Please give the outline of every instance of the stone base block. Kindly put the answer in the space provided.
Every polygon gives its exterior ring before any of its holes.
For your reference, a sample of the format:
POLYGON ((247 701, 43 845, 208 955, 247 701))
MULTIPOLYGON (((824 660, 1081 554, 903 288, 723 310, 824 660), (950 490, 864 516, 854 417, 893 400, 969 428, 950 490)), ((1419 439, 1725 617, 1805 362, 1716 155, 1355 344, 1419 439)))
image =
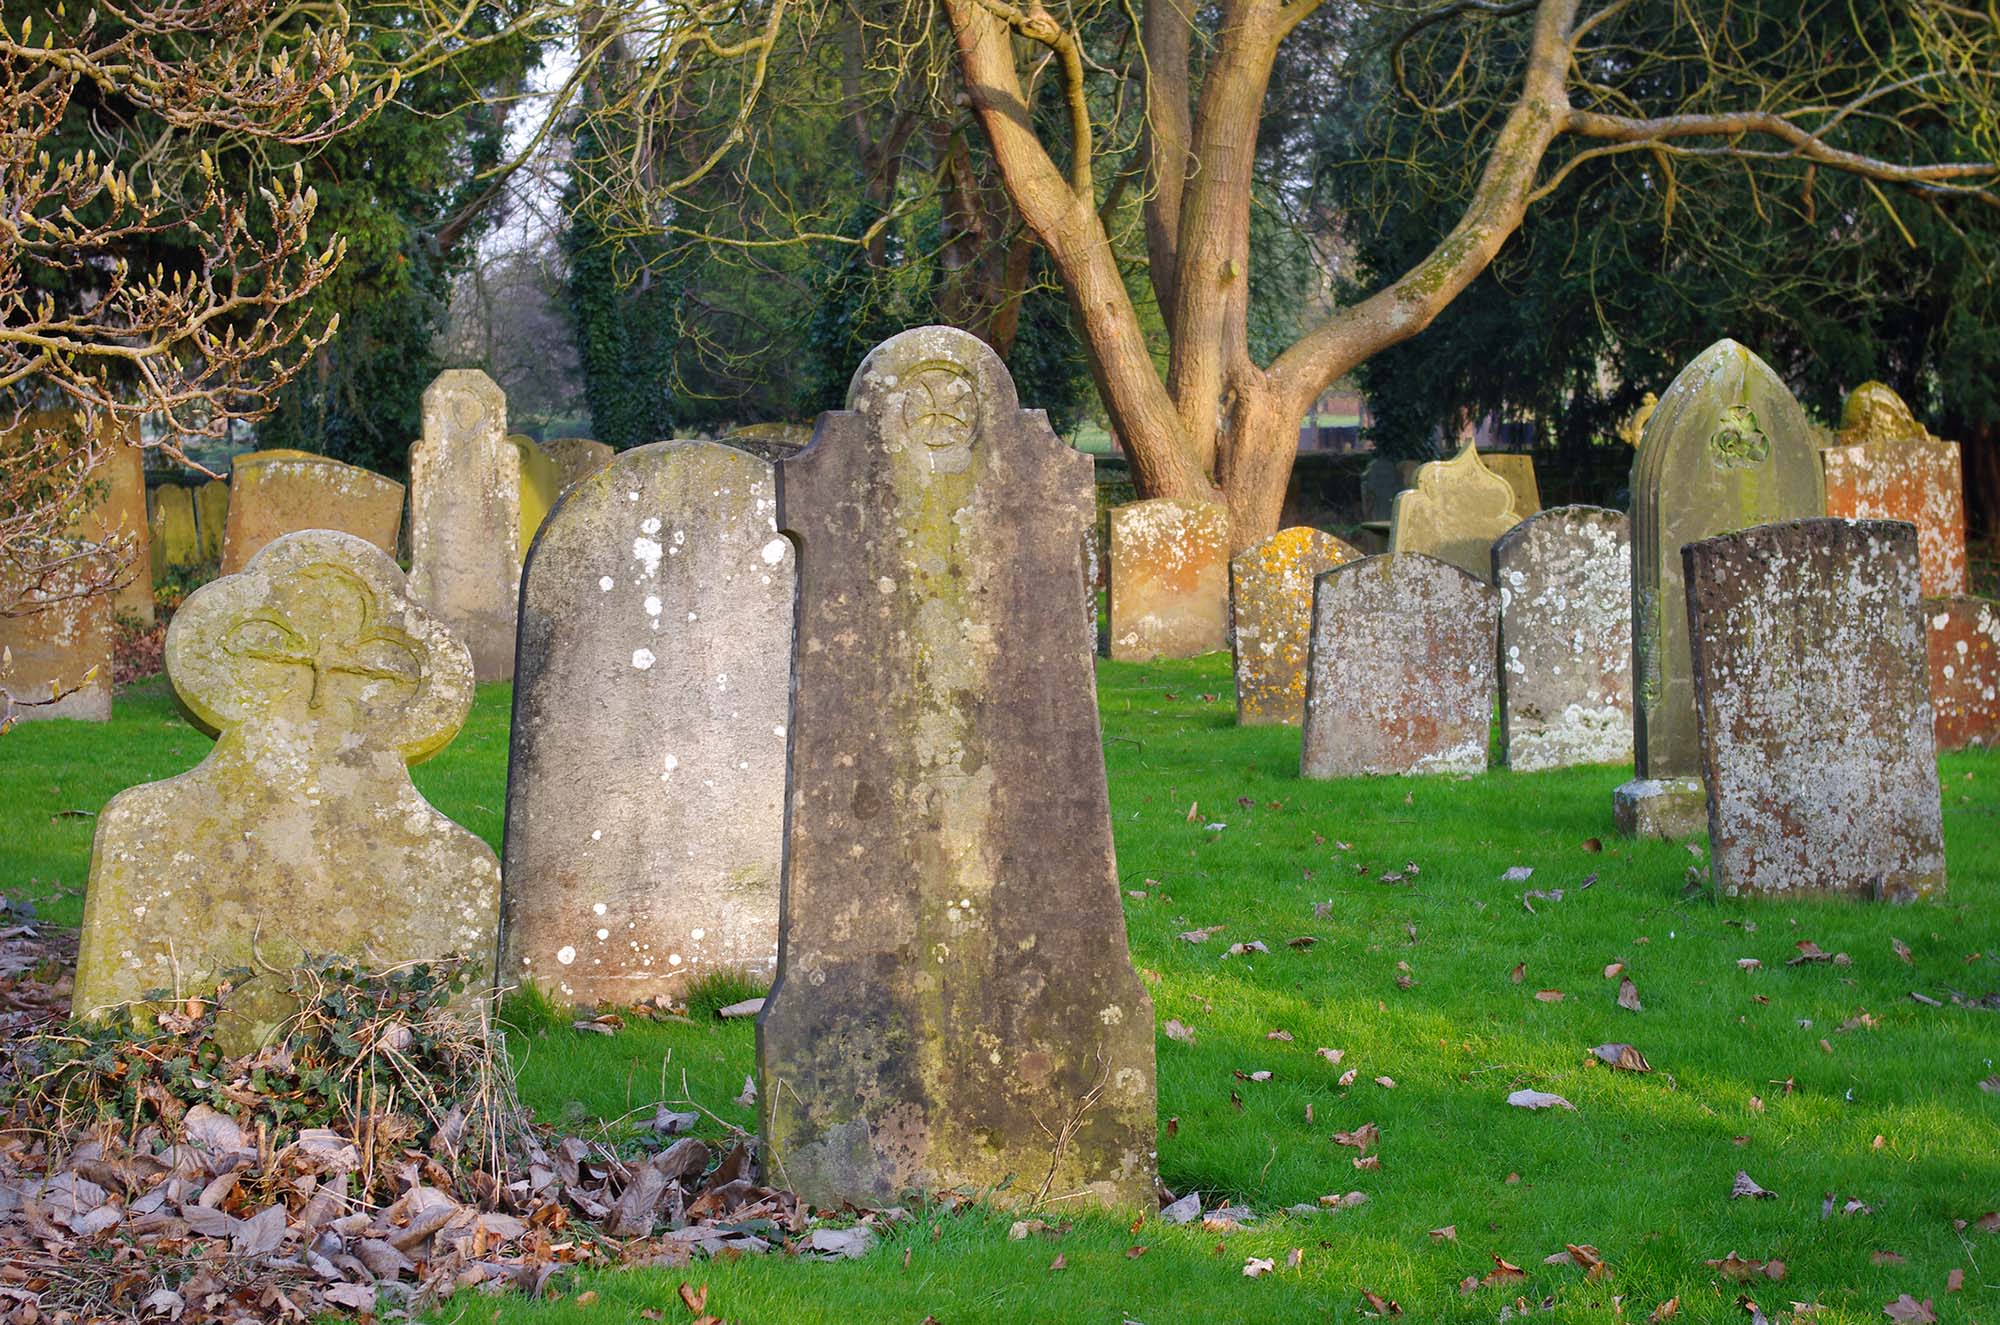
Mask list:
POLYGON ((1708 831, 1706 797, 1702 781, 1697 778, 1652 779, 1636 778, 1617 788, 1614 794, 1614 814, 1618 831, 1627 836, 1680 840, 1701 836, 1708 831))

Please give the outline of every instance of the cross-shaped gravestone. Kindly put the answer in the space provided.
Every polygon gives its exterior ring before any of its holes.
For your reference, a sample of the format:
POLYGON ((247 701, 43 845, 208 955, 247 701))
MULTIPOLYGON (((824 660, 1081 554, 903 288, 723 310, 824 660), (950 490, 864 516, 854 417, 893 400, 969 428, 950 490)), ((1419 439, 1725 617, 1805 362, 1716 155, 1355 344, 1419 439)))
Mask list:
POLYGON ((497 920, 499 870, 491 848, 428 805, 412 784, 406 767, 448 745, 471 707, 470 655, 435 619, 409 602, 396 564, 361 538, 312 529, 274 540, 243 569, 199 589, 176 614, 165 639, 167 673, 188 712, 218 740, 201 765, 176 777, 131 788, 113 799, 98 819, 73 1001, 80 1016, 139 1001, 162 989, 178 997, 209 993, 236 967, 258 972, 250 985, 231 994, 225 1031, 231 1043, 245 1047, 272 1029, 290 1010, 277 973, 308 955, 337 954, 382 964, 462 954, 490 972, 497 920))

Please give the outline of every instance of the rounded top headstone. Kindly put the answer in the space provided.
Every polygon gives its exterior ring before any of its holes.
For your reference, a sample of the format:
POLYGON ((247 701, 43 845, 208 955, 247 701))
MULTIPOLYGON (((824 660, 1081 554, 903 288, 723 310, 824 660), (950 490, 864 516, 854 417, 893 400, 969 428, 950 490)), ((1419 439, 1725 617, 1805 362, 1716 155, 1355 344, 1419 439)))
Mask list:
POLYGON ((333 530, 314 529, 284 535, 264 547, 236 574, 220 578, 197 590, 174 616, 165 640, 166 670, 181 700, 199 723, 218 733, 249 723, 272 722, 305 726, 313 742, 397 750, 413 764, 445 747, 461 728, 473 701, 473 675, 470 651, 435 618, 407 600, 403 575, 391 559, 365 539, 333 530))
POLYGON ((847 409, 873 417, 878 427, 935 454, 964 453, 980 435, 1010 423, 1021 410, 1013 381, 998 353, 979 338, 957 328, 934 325, 904 331, 879 345, 860 363, 847 392, 847 409))
POLYGON ((1857 386, 1849 395, 1844 403, 1838 441, 1846 443, 1927 438, 1929 434, 1897 392, 1883 382, 1871 381, 1857 386))

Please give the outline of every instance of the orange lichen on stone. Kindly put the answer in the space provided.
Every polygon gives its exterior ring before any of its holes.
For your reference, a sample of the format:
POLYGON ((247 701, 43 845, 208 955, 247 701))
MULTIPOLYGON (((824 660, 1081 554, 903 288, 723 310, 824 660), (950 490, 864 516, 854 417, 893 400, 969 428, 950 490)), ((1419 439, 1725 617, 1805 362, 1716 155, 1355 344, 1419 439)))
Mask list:
POLYGON ((1110 514, 1110 657, 1121 660, 1194 657, 1228 647, 1229 520, 1226 509, 1218 504, 1159 498, 1116 507, 1110 514))
POLYGON ((1922 607, 1928 638, 1930 689, 1934 711, 1936 744, 1941 752, 2000 745, 2000 602, 1966 596, 1926 599, 1922 607))
POLYGON ((1904 520, 1917 525, 1925 597, 1950 596, 1964 592, 1967 582, 1964 499, 1960 447, 1929 435, 1896 393, 1882 383, 1866 383, 1849 395, 1837 444, 1821 451, 1827 515, 1849 518, 1904 520))
POLYGON ((1299 725, 1304 713, 1314 583, 1318 575, 1363 554, 1338 538, 1315 529, 1297 527, 1282 530, 1234 557, 1230 562, 1233 660, 1239 723, 1247 725, 1277 723, 1299 725))

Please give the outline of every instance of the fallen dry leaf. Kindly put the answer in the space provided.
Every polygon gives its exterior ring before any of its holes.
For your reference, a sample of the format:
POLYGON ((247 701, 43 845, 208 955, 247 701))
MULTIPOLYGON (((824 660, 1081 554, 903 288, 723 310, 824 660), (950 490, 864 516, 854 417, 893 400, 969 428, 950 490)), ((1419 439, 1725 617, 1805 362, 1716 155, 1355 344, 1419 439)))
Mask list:
POLYGON ((1368 1171, 1377 1171, 1382 1167, 1379 1155, 1363 1155, 1355 1158, 1352 1162, 1354 1169, 1368 1171))
POLYGON ((1644 1010, 1634 982, 1629 976, 1621 979, 1616 999, 1618 1006, 1636 1013, 1644 1010))
POLYGON ((1560 1095, 1544 1092, 1524 1089, 1512 1092, 1507 1096, 1506 1103, 1515 1107, 1534 1110, 1556 1107, 1574 1111, 1575 1106, 1560 1095))
POLYGON ((1888 1319, 1901 1325, 1934 1325, 1937 1319, 1930 1298, 1920 1302, 1905 1293, 1885 1305, 1884 1314, 1888 1319))
POLYGON ((1052 1272, 1065 1269, 1067 1264, 1064 1254, 1058 1253, 1052 1260, 1047 1269, 1052 1272))
POLYGON ((1351 1068, 1343 1073, 1336 1084, 1341 1087, 1347 1087, 1352 1085, 1358 1076, 1358 1070, 1351 1068))
POLYGON ((1964 1270, 1958 1266, 1948 1272, 1946 1283, 1946 1292, 1951 1293, 1962 1291, 1964 1280, 1964 1270))
POLYGON ((1326 1060, 1329 1064, 1336 1065, 1340 1063, 1344 1057, 1344 1050, 1333 1048, 1321 1047, 1316 1050, 1317 1055, 1326 1060))
POLYGON ((1763 964, 1760 959, 1753 957, 1746 957, 1737 959, 1737 966, 1741 969, 1747 971, 1753 971, 1761 969, 1763 964))
POLYGON ((1273 1030, 1268 1032, 1265 1037, 1267 1041, 1293 1042, 1294 1037, 1290 1032, 1282 1030, 1273 1030))
POLYGON ((1878 1266, 1890 1266, 1906 1264, 1906 1258, 1899 1254, 1892 1251, 1879 1249, 1871 1253, 1870 1260, 1871 1265, 1878 1266))
POLYGON ((1375 1084, 1386 1089, 1395 1089, 1397 1084, 1395 1080, 1391 1077, 1384 1075, 1374 1078, 1375 1084))
POLYGON ((1668 1299, 1660 1304, 1647 1318, 1648 1325, 1661 1325, 1677 1316, 1679 1309, 1678 1296, 1668 1299))
POLYGON ((1276 1262, 1272 1259, 1252 1256, 1247 1258, 1242 1272, 1245 1277, 1255 1278, 1276 1268, 1276 1262))
POLYGON ((1203 943, 1216 934, 1220 933, 1225 927, 1220 924, 1203 928, 1183 932, 1175 936, 1182 941, 1193 944, 1203 943))
POLYGON ((1526 971, 1525 962, 1518 963, 1510 970, 1509 975, 1510 981, 1516 984, 1522 983, 1526 971))
POLYGON ((708 1296, 708 1288, 706 1284, 694 1287, 683 1281, 678 1288, 679 1297, 690 1312, 697 1315, 703 1314, 708 1296))
POLYGON ((1335 1144, 1356 1149, 1365 1154, 1376 1147, 1379 1142, 1379 1129, 1376 1123, 1369 1122, 1351 1131, 1334 1132, 1331 1139, 1335 1144))
POLYGON ((1457 1238, 1455 1225, 1447 1225, 1442 1227, 1429 1230, 1428 1234, 1433 1241, 1440 1242, 1456 1242, 1457 1238))
POLYGON ((1783 1280, 1786 1270, 1784 1262, 1776 1259, 1765 1261, 1742 1258, 1732 1251, 1723 1260, 1706 1260, 1705 1264, 1734 1282, 1745 1283, 1761 1278, 1775 1282, 1783 1280))
POLYGON ((1195 1033, 1193 1029, 1176 1019, 1170 1019, 1164 1024, 1163 1031, 1169 1039, 1182 1043, 1192 1045, 1195 1041, 1195 1033))
POLYGON ((1729 1199, 1733 1200, 1744 1199, 1773 1199, 1776 1194, 1759 1186, 1744 1170, 1739 1170, 1735 1175, 1729 1199))
POLYGON ((1480 1287, 1517 1282, 1528 1278, 1525 1271, 1495 1253, 1491 1255, 1495 1268, 1480 1280, 1480 1287))
POLYGON ((1911 949, 1900 938, 1891 938, 1892 949, 1897 957, 1907 964, 1913 965, 1913 958, 1911 949))
POLYGON ((1652 1069, 1642 1053, 1633 1046, 1625 1043, 1607 1043, 1596 1046, 1590 1051, 1596 1060, 1617 1070, 1648 1074, 1652 1069))
POLYGON ((1537 991, 1534 996, 1537 1001, 1548 1003, 1561 1003, 1566 997, 1563 991, 1555 989, 1543 989, 1537 991))
POLYGON ((1608 980, 1617 977, 1626 969, 1622 962, 1614 962, 1604 966, 1603 977, 1608 980))
POLYGON ((1399 1304, 1392 1300, 1385 1299, 1365 1287, 1361 1290, 1364 1299, 1368 1305, 1369 1313, 1378 1316, 1401 1316, 1403 1312, 1399 1304))

